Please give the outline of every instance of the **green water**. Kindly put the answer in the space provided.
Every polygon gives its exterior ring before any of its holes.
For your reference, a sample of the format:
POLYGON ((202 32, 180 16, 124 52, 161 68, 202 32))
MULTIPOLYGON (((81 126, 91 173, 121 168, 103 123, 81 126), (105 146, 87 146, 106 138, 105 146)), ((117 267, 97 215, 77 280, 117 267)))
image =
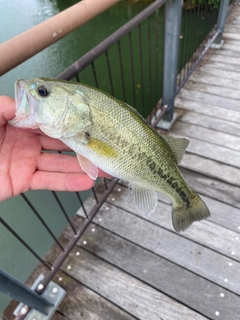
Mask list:
MULTIPOLYGON (((146 4, 129 5, 122 3, 116 5, 73 32, 64 38, 9 72, 0 79, 0 93, 3 94, 13 96, 13 83, 20 78, 31 78, 39 76, 52 77, 56 76, 85 53, 105 38, 146 7, 146 4)), ((0 43, 5 41, 32 27, 72 5, 79 1, 49 0, 24 0, 20 3, 18 0, 6 1, 0 0, 0 43)))
MULTIPOLYGON (((45 77, 54 77, 61 72, 97 44, 146 7, 146 4, 138 3, 134 5, 128 5, 124 3, 116 5, 66 37, 43 51, 0 78, 0 94, 13 96, 13 85, 15 81, 22 78, 45 77)), ((132 88, 132 82, 129 52, 129 43, 127 38, 121 40, 124 75, 127 100, 128 104, 134 104, 133 94, 135 97, 135 104, 145 116, 149 112, 143 109, 144 105, 152 107, 161 95, 161 81, 163 62, 162 58, 163 20, 163 10, 159 14, 159 47, 156 51, 155 17, 151 18, 150 25, 151 37, 149 42, 148 33, 148 27, 145 21, 142 26, 142 61, 143 83, 141 81, 141 76, 139 51, 140 45, 137 30, 132 32, 134 67, 134 88, 132 88), (148 47, 150 47, 151 59, 149 59, 148 47), (145 87, 144 96, 142 96, 142 87, 145 87)), ((0 43, 1 43, 41 22, 79 1, 49 0, 18 0, 6 1, 0 0, 0 43)), ((40 256, 44 255, 54 242, 39 222, 37 218, 22 197, 19 196, 4 202, 0 203, 0 214, 24 240, 30 244, 40 256)), ((21 281, 25 281, 38 262, 1 224, 0 227, 0 268, 6 271, 21 281)), ((35 191, 26 193, 28 198, 51 228, 55 235, 59 236, 66 225, 66 221, 51 193, 46 191, 35 191)), ((194 36, 196 41, 192 43, 192 49, 196 49, 198 45, 205 37, 209 24, 215 23, 206 18, 183 13, 182 36, 180 43, 181 50, 179 71, 189 57, 187 49, 192 30, 191 26, 197 27, 197 31, 194 36)), ((123 93, 119 83, 120 73, 116 46, 109 50, 109 59, 113 72, 113 81, 114 93, 118 98, 123 98, 123 93)), ((61 202, 69 216, 73 217, 80 205, 75 193, 58 192, 61 202)), ((106 70, 106 61, 101 57, 96 62, 96 71, 101 88, 110 91, 109 80, 106 70)), ((94 79, 87 68, 81 75, 81 81, 94 85, 94 79)), ((10 299, 0 294, 0 314, 10 299)))

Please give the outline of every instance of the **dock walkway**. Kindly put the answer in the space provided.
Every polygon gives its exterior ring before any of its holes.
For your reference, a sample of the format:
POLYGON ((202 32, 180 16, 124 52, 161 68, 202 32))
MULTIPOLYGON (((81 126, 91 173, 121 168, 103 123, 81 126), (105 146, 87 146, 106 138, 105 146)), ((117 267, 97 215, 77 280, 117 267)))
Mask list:
MULTIPOLYGON (((176 111, 180 116, 171 130, 173 134, 190 138, 191 142, 181 164, 181 170, 189 185, 203 197, 211 212, 211 216, 209 220, 193 224, 190 229, 180 234, 174 232, 171 222, 171 203, 165 196, 159 195, 159 202, 156 212, 147 218, 138 213, 133 202, 132 194, 124 183, 119 183, 101 209, 88 229, 61 268, 54 280, 65 288, 68 293, 55 315, 53 320, 131 320, 135 319, 148 320, 198 320, 211 319, 234 320, 240 319, 240 8, 238 7, 232 18, 228 21, 225 30, 223 47, 219 50, 211 49, 204 58, 176 99, 176 111)), ((73 235, 68 227, 61 238, 62 243, 66 243, 66 239, 73 235)), ((52 261, 56 252, 52 249, 46 259, 52 261)), ((86 202, 86 207, 91 207, 94 199, 90 197, 86 202)), ((74 218, 74 223, 79 223, 83 219, 79 216, 74 218)), ((102 192, 103 186, 97 187, 98 193, 102 192)))

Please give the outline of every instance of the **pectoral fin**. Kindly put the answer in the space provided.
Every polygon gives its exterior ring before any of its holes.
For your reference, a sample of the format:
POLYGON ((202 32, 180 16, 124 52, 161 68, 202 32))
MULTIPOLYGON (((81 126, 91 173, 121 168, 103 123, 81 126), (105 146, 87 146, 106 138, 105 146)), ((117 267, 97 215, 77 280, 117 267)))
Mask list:
POLYGON ((77 154, 77 158, 82 169, 91 179, 96 180, 98 176, 98 169, 93 163, 83 156, 79 154, 77 154))
POLYGON ((158 200, 157 193, 156 191, 149 190, 136 186, 133 185, 132 188, 134 199, 137 208, 142 214, 147 215, 148 215, 154 212, 156 208, 158 200))

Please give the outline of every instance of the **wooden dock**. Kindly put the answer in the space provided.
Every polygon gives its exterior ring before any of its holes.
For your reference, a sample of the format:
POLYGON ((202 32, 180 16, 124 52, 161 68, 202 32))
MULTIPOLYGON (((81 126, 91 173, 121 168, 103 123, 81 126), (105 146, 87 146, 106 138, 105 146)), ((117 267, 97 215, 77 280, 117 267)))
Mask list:
MULTIPOLYGON (((171 130, 174 135, 190 137, 191 142, 181 164, 181 170, 188 183, 196 192, 200 193, 210 209, 212 215, 209 220, 193 224, 190 229, 180 234, 174 232, 171 222, 171 203, 165 196, 159 195, 159 202, 156 212, 148 217, 141 216, 136 210, 131 193, 123 183, 118 184, 103 206, 86 232, 63 265, 54 280, 67 290, 67 295, 54 316, 53 320, 131 320, 135 319, 148 320, 198 320, 211 319, 234 320, 240 319, 240 10, 238 6, 233 17, 228 23, 225 30, 223 47, 219 50, 211 49, 181 91, 176 100, 176 110, 180 116, 171 130)), ((68 227, 61 238, 63 245, 72 234, 68 227)), ((52 250, 46 258, 51 262, 59 251, 52 250)), ((86 207, 91 208, 94 200, 91 196, 86 202, 86 207)), ((80 224, 83 218, 78 216, 74 218, 74 223, 80 224)), ((101 184, 97 189, 99 194, 104 190, 101 184)))

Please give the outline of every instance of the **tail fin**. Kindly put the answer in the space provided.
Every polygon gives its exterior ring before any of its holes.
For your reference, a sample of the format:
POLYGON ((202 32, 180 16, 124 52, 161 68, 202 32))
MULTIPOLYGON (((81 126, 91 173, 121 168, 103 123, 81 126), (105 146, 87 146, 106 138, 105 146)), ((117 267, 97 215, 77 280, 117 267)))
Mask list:
POLYGON ((186 206, 177 207, 173 207, 172 214, 172 221, 174 229, 178 232, 186 230, 194 221, 199 221, 206 218, 210 217, 210 213, 209 210, 203 200, 201 199, 199 195, 193 192, 193 197, 192 195, 191 203, 189 208, 184 207, 186 206))

